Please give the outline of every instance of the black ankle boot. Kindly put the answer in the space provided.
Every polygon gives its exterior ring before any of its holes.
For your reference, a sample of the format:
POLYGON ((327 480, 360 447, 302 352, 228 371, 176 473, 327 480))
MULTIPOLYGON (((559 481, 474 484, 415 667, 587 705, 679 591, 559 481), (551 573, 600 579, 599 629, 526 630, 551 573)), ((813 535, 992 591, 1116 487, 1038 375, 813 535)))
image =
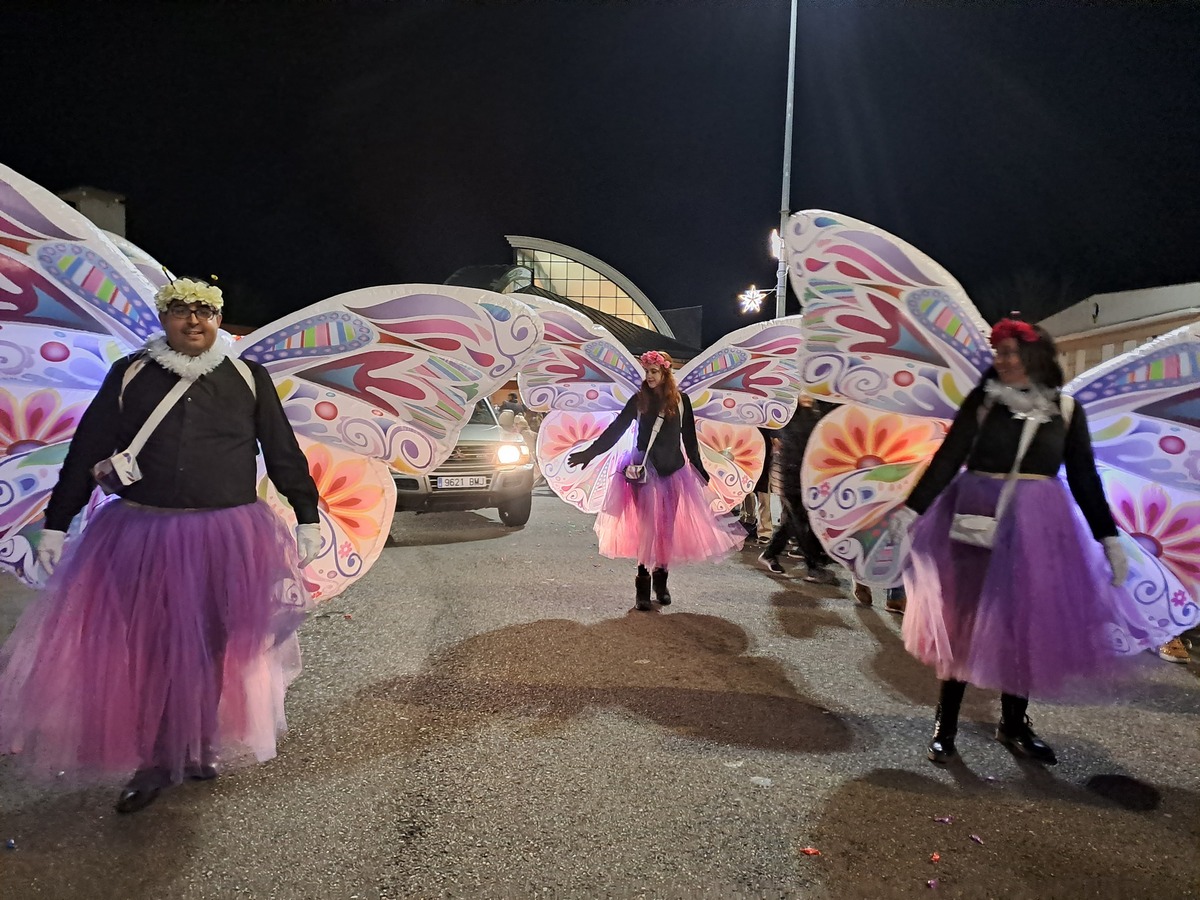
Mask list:
POLYGON ((1016 754, 1047 765, 1057 764, 1057 758, 1053 749, 1038 737, 1032 729, 1030 720, 1025 713, 1028 703, 1027 698, 1004 694, 1002 698, 1002 716, 995 735, 996 739, 1016 754))
POLYGON ((951 722, 944 716, 941 704, 939 704, 935 712, 935 719, 933 735, 929 744, 927 752, 928 759, 933 763, 943 764, 956 757, 957 753, 955 744, 956 732, 956 722, 951 722))
POLYGON ((651 609, 651 575, 640 567, 638 573, 635 577, 635 609, 644 611, 651 609))
POLYGON ((942 765, 957 756, 955 741, 959 711, 966 687, 965 682, 951 680, 941 681, 939 701, 935 711, 934 731, 927 752, 928 760, 942 765))
POLYGON ((652 582, 655 598, 662 606, 670 605, 672 601, 667 585, 668 571, 663 568, 655 568, 652 573, 652 582))

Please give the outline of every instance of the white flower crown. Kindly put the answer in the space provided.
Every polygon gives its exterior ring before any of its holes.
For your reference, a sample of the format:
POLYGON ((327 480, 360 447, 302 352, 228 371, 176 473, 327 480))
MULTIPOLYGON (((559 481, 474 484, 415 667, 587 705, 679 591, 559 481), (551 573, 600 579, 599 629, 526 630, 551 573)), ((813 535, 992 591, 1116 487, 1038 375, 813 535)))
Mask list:
POLYGON ((220 288, 206 283, 188 278, 179 278, 165 284, 155 293, 155 305, 160 312, 165 312, 174 301, 181 301, 206 305, 220 312, 223 306, 223 296, 220 288))

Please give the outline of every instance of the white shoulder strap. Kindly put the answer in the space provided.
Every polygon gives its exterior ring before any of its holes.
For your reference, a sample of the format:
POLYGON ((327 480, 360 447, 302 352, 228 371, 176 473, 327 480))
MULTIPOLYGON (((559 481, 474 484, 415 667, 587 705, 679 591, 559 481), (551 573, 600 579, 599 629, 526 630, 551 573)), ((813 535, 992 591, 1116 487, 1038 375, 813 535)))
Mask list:
MULTIPOLYGON (((134 360, 127 369, 123 377, 118 400, 119 409, 123 409, 123 394, 128 385, 146 364, 146 358, 142 356, 134 360)), ((256 384, 252 372, 247 364, 239 358, 230 356, 230 360, 245 382, 253 397, 257 398, 256 384)))
POLYGON ((1075 407, 1075 403, 1074 398, 1067 394, 1060 393, 1059 398, 1059 404, 1060 410, 1064 423, 1064 428, 1069 429, 1075 407))
POLYGON ((146 361, 144 356, 140 356, 131 363, 123 376, 118 401, 119 410, 123 409, 123 395, 126 388, 131 381, 145 365, 146 361))
POLYGON ((257 399, 257 394, 255 381, 252 373, 246 362, 237 357, 230 357, 230 359, 234 366, 245 381, 253 396, 257 399))

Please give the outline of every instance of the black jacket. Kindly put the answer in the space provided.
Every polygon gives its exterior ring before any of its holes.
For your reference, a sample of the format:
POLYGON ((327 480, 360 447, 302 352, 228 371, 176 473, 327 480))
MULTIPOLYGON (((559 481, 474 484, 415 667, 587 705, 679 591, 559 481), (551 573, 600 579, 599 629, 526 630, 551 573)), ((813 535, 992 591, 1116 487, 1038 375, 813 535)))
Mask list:
MULTIPOLYGON (((1007 475, 1015 458, 1024 424, 1002 403, 996 402, 986 409, 984 386, 983 381, 968 396, 956 416, 946 438, 907 500, 907 506, 922 514, 965 464, 969 470, 1007 475), (986 410, 980 423, 981 407, 986 410)), ((1097 472, 1085 412, 1077 403, 1068 428, 1059 415, 1039 427, 1021 463, 1020 473, 1056 477, 1060 467, 1065 466, 1069 488, 1097 540, 1116 535, 1117 529, 1097 472)))
MULTIPOLYGON (((292 506, 299 524, 318 523, 318 491, 269 375, 259 364, 248 362, 257 388, 255 397, 231 361, 226 359, 216 369, 198 379, 170 410, 137 456, 143 479, 119 492, 123 498, 150 506, 178 509, 231 507, 257 502, 257 453, 261 444, 268 475, 292 506)), ((90 471, 96 463, 127 447, 159 402, 178 381, 178 376, 149 359, 127 384, 121 403, 121 383, 126 370, 139 353, 116 362, 77 427, 47 509, 46 528, 66 532, 72 519, 87 502, 96 484, 90 471)))
POLYGON ((801 466, 807 444, 816 425, 820 420, 821 414, 816 408, 800 405, 788 422, 778 433, 780 440, 779 462, 781 474, 781 485, 784 496, 795 506, 799 507, 802 501, 801 466))
MULTIPOLYGON (((703 464, 696 435, 694 416, 689 397, 681 392, 683 408, 683 420, 677 415, 665 418, 647 461, 658 475, 667 476, 681 469, 685 463, 684 450, 687 458, 706 481, 710 478, 703 464)), ((639 454, 645 453, 658 411, 651 409, 638 417, 636 393, 627 403, 618 416, 584 452, 588 462, 612 448, 633 422, 637 421, 637 449, 639 454)))

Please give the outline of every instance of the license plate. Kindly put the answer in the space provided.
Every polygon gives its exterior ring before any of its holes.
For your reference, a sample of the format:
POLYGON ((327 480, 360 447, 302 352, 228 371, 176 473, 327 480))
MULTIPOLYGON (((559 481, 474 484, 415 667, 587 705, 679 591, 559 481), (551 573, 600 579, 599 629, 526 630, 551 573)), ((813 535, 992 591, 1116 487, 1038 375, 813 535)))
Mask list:
POLYGON ((438 488, 465 488, 488 487, 488 476, 442 476, 437 478, 437 484, 438 488))

